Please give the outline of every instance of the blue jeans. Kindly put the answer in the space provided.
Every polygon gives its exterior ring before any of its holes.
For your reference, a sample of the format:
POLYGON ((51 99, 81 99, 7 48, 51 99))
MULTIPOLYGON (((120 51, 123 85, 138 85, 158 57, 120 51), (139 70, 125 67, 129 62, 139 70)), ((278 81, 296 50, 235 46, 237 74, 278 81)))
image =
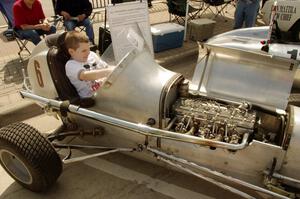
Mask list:
POLYGON ((21 39, 24 39, 29 40, 35 44, 36 46, 41 40, 40 36, 44 34, 52 34, 56 32, 56 30, 55 26, 51 26, 49 31, 45 31, 40 29, 38 30, 28 29, 30 30, 25 30, 19 29, 15 31, 19 34, 19 35, 21 39))
POLYGON ((84 26, 86 31, 87 36, 88 36, 90 41, 94 43, 94 35, 93 26, 91 20, 88 18, 84 19, 83 21, 79 22, 75 20, 65 20, 64 22, 65 28, 66 26, 67 31, 71 31, 75 29, 75 27, 80 26, 84 26))
POLYGON ((258 14, 260 0, 238 0, 234 17, 235 19, 234 29, 242 28, 245 21, 245 27, 252 27, 255 25, 256 19, 257 14, 258 14))

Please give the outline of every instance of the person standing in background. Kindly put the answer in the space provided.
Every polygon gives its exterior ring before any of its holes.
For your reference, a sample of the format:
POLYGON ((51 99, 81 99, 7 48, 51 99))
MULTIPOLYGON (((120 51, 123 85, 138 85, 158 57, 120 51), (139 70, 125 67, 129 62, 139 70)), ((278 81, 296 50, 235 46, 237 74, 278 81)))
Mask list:
POLYGON ((260 0, 238 0, 237 2, 235 14, 234 18, 235 22, 234 25, 234 29, 237 29, 242 28, 244 23, 246 28, 255 26, 256 19, 259 9, 260 4, 260 0))

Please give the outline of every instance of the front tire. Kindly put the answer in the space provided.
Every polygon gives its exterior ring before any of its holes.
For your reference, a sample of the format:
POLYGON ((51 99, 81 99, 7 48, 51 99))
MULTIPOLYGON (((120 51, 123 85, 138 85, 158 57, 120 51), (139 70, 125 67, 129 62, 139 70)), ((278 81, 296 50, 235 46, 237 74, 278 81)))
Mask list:
POLYGON ((24 187, 35 192, 40 192, 45 191, 53 185, 62 172, 62 163, 60 158, 51 144, 47 139, 40 134, 38 130, 27 124, 23 123, 15 123, 0 129, 0 162, 2 166, 12 178, 13 178, 24 187))

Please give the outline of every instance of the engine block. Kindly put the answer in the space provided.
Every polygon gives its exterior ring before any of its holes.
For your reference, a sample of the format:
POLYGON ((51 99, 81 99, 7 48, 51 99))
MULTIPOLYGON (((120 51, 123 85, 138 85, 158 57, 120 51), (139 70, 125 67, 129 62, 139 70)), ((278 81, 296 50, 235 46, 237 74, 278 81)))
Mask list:
POLYGON ((175 103, 172 108, 175 118, 176 118, 173 126, 172 127, 175 132, 185 134, 197 136, 203 138, 235 144, 239 144, 244 133, 248 132, 249 133, 253 132, 256 120, 256 112, 250 109, 247 104, 243 104, 239 106, 235 105, 230 105, 222 104, 218 102, 212 100, 202 99, 195 99, 179 98, 175 103))

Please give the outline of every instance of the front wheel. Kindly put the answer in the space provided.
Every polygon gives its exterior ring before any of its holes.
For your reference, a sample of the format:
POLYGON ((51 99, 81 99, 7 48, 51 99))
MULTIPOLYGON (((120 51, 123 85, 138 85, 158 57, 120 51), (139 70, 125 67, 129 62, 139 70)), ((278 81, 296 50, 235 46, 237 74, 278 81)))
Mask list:
POLYGON ((53 185, 62 172, 62 161, 49 141, 39 133, 36 129, 29 125, 24 123, 16 123, 7 126, 0 129, 0 163, 10 176, 16 180, 19 184, 28 189, 37 192, 45 191, 53 185))

